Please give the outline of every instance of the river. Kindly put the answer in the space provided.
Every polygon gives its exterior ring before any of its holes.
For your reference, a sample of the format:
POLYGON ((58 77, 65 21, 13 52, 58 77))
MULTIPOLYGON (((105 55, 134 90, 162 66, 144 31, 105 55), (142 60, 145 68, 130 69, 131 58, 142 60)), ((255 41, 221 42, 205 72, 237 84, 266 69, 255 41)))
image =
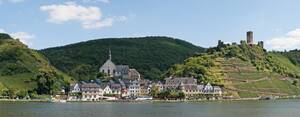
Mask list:
POLYGON ((211 102, 199 102, 195 103, 189 102, 167 103, 150 102, 128 103, 122 103, 118 102, 112 103, 108 102, 90 103, 54 103, 32 102, 0 102, 0 117, 300 117, 300 100, 270 100, 268 101, 233 101, 211 102))

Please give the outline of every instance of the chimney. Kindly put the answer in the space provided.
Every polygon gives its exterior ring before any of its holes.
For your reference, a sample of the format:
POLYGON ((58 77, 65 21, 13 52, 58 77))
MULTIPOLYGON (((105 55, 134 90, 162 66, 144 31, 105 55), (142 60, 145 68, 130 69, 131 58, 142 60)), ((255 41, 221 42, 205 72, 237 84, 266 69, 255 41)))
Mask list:
POLYGON ((248 31, 247 34, 247 44, 253 44, 253 32, 252 31, 248 31))

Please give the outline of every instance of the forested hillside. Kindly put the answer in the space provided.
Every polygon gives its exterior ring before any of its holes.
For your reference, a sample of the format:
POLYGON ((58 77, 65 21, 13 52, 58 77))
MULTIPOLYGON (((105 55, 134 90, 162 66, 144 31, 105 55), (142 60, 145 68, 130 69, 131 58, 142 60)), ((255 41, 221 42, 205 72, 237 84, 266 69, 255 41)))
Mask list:
POLYGON ((30 94, 30 95, 39 94, 52 94, 56 92, 60 91, 61 87, 67 85, 71 78, 65 74, 59 71, 50 65, 45 57, 34 50, 30 49, 25 45, 16 39, 12 39, 9 35, 5 34, 0 34, 0 95, 5 96, 9 96, 13 97, 17 95, 20 97, 30 94))
POLYGON ((112 54, 112 61, 116 64, 124 64, 128 65, 132 68, 136 69, 142 74, 144 78, 151 79, 159 79, 162 73, 164 73, 168 68, 174 64, 183 62, 185 59, 198 52, 202 52, 205 50, 190 43, 177 39, 166 37, 142 37, 138 38, 116 38, 100 39, 68 45, 60 47, 50 48, 39 51, 47 57, 50 61, 52 65, 77 79, 82 80, 91 79, 95 78, 97 72, 100 66, 107 60, 108 56, 108 51, 110 47, 112 54))
POLYGON ((280 54, 286 57, 294 64, 300 67, 300 50, 296 49, 294 50, 293 50, 282 52, 272 52, 275 53, 280 54))

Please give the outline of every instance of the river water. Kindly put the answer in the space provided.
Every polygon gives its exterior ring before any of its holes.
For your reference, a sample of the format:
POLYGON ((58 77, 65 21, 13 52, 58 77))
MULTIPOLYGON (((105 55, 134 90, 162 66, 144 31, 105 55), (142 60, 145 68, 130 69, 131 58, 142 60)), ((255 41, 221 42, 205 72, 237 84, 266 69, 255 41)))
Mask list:
POLYGON ((107 102, 95 103, 55 103, 19 102, 0 102, 0 117, 300 117, 300 100, 272 100, 268 101, 233 101, 211 102, 201 102, 193 103, 189 102, 167 103, 150 102, 128 103, 122 103, 118 102, 112 103, 107 102))

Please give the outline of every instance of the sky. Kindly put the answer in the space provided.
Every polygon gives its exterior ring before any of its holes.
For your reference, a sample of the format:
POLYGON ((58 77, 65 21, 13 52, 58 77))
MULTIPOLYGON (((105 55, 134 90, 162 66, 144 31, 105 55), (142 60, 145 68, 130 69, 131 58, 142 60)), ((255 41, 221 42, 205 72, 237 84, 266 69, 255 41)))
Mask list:
POLYGON ((0 0, 0 32, 9 34, 15 38, 19 38, 23 43, 27 44, 30 48, 37 49, 60 46, 88 40, 103 38, 118 37, 167 36, 185 40, 201 47, 211 47, 216 45, 218 40, 222 40, 225 42, 238 42, 246 37, 246 32, 250 30, 254 32, 254 41, 264 41, 266 50, 283 50, 300 49, 300 13, 299 0, 0 0))

